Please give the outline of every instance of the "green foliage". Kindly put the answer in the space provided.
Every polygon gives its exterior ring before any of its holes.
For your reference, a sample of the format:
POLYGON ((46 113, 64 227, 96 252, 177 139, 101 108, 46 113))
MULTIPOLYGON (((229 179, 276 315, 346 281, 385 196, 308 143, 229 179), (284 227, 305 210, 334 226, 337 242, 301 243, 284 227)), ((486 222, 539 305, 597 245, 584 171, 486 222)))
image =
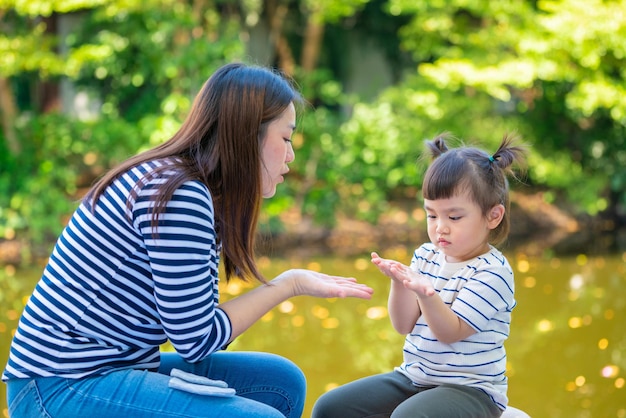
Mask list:
MULTIPOLYGON (((476 0, 427 1, 396 0, 304 1, 289 3, 288 22, 274 27, 267 40, 269 63, 294 59, 308 40, 302 22, 323 25, 325 34, 316 70, 304 72, 296 63, 294 77, 311 106, 299 113, 298 132, 294 139, 296 158, 288 181, 264 207, 268 231, 280 230, 279 216, 293 207, 331 226, 338 212, 375 222, 393 199, 417 199, 424 167, 419 162, 424 140, 446 130, 487 150, 495 149, 505 132, 518 131, 532 147, 526 184, 513 186, 550 191, 545 195, 591 215, 626 206, 626 43, 626 1, 574 0, 552 1, 507 0, 495 2, 476 0), (344 45, 357 37, 365 48, 375 47, 388 63, 393 84, 379 92, 345 90, 358 62, 351 62, 344 45)), ((13 126, 22 151, 9 150, 6 129, 0 132, 0 239, 19 236, 44 242, 54 237, 90 182, 112 165, 130 155, 167 139, 178 127, 199 87, 217 67, 228 61, 246 60, 250 28, 277 18, 266 14, 270 4, 263 0, 205 2, 168 0, 90 0, 20 1, 0 0, 0 78, 8 80, 19 109, 13 126), (70 109, 65 116, 46 110, 35 93, 43 82, 53 85, 68 81, 88 102, 89 113, 70 109), (54 32, 48 22, 62 16, 64 32, 54 32)))
MULTIPOLYGON (((86 119, 52 113, 23 113, 14 126, 22 150, 15 155, 3 148, 0 169, 0 238, 11 239, 17 236, 29 242, 47 244, 56 237, 87 188, 108 168, 146 147, 161 142, 174 132, 189 107, 193 95, 214 69, 225 62, 239 58, 243 54, 237 25, 219 15, 216 9, 195 9, 192 4, 160 0, 137 2, 119 1, 52 2, 5 2, 0 5, 13 18, 0 38, 0 77, 14 77, 18 98, 22 93, 21 87, 35 86, 38 80, 29 74, 35 73, 40 79, 62 76, 73 79, 73 86, 98 107, 96 115, 88 114, 86 119), (64 39, 47 30, 46 22, 34 17, 83 9, 91 8, 81 19, 64 22, 72 28, 64 39)), ((33 97, 22 100, 30 107, 33 97)), ((2 140, 0 144, 4 148, 8 142, 2 140)))
MULTIPOLYGON (((509 126, 516 126, 542 157, 531 160, 530 171, 536 186, 555 187, 565 192, 581 210, 594 215, 608 207, 607 194, 609 190, 626 203, 626 194, 623 190, 625 141, 624 136, 626 47, 622 41, 626 32, 625 1, 584 1, 580 0, 531 2, 519 0, 492 2, 459 0, 453 1, 414 2, 406 0, 393 0, 388 3, 391 14, 411 16, 412 20, 399 31, 404 47, 411 51, 418 62, 418 72, 432 88, 459 94, 449 98, 455 101, 461 100, 470 90, 476 98, 484 94, 504 105, 494 113, 483 106, 480 113, 471 112, 473 116, 489 122, 500 113, 509 126)), ((442 103, 442 113, 449 115, 456 104, 442 103)), ((475 135, 470 125, 462 124, 461 135, 475 135)))
POLYGON ((49 114, 21 122, 18 131, 21 143, 29 146, 13 159, 10 153, 3 153, 4 158, 0 167, 0 225, 4 225, 0 232, 3 237, 18 235, 44 245, 54 239, 65 225, 68 214, 72 212, 87 187, 107 168, 133 154, 144 140, 136 127, 121 120, 102 119, 94 122, 83 122, 57 114, 49 114))

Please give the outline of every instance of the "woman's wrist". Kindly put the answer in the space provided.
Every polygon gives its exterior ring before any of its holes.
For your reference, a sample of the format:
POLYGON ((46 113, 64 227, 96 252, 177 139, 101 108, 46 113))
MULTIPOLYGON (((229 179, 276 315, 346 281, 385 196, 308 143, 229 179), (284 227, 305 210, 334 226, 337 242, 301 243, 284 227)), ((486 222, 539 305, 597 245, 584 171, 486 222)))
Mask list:
POLYGON ((297 290, 296 281, 297 283, 297 278, 293 270, 288 270, 283 272, 270 281, 270 285, 276 286, 287 291, 287 299, 296 296, 300 295, 297 290))

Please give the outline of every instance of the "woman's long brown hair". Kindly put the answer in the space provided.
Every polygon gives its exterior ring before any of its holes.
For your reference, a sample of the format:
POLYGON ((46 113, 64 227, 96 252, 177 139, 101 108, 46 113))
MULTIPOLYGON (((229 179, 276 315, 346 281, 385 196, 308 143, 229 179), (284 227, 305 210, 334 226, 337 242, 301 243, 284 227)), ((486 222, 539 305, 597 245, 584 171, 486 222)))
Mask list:
MULTIPOLYGON (((116 179, 131 168, 148 161, 170 158, 173 163, 161 167, 139 184, 144 184, 162 171, 174 169, 175 174, 162 183, 154 197, 155 203, 151 225, 156 226, 159 214, 163 212, 174 191, 185 181, 198 180, 207 185, 211 193, 214 205, 217 239, 222 245, 222 255, 227 281, 234 275, 246 279, 251 276, 264 283, 265 280, 255 264, 254 251, 257 225, 262 199, 261 148, 269 124, 283 113, 290 103, 301 103, 301 97, 290 82, 278 73, 266 68, 237 63, 226 65, 217 70, 205 83, 196 97, 189 114, 177 132, 169 140, 154 148, 130 158, 104 175, 92 188, 84 200, 93 208, 107 187, 116 179)), ((129 206, 136 197, 136 189, 128 200, 129 206)))

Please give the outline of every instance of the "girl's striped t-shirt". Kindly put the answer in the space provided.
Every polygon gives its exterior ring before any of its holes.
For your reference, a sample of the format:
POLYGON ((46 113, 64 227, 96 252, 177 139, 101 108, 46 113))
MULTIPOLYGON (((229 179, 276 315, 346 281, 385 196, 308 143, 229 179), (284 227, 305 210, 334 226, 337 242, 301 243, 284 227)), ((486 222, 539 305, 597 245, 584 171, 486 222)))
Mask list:
POLYGON ((486 253, 451 269, 446 265, 445 255, 432 244, 428 243, 415 250, 411 263, 411 269, 430 278, 439 297, 460 317, 477 332, 463 340, 450 344, 439 342, 421 315, 412 332, 406 337, 404 347, 404 362, 396 369, 411 379, 414 384, 421 386, 452 384, 472 386, 484 391, 503 410, 507 404, 506 353, 504 343, 509 335, 511 313, 516 304, 514 297, 514 279, 513 272, 505 256, 493 247, 486 253))

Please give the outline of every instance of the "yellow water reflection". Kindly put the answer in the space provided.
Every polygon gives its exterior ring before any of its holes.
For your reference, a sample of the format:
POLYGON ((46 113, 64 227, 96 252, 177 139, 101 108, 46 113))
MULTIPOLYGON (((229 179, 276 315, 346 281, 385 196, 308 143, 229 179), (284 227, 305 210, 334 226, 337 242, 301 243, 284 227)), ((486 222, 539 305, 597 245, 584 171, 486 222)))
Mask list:
MULTIPOLYGON (((626 254, 600 257, 581 254, 571 257, 531 258, 523 254, 508 254, 516 273, 516 297, 518 304, 514 311, 511 336, 507 344, 508 358, 507 369, 510 380, 509 393, 511 404, 526 411, 534 418, 576 417, 581 418, 626 418, 626 299, 623 295, 626 287, 626 254)), ((282 303, 266 315, 230 346, 231 350, 263 350, 283 355, 298 363, 307 376, 308 393, 305 417, 309 416, 314 400, 324 392, 344 383, 369 374, 389 371, 401 362, 403 337, 395 332, 389 322, 387 308, 388 279, 381 275, 366 256, 351 258, 291 260, 262 258, 259 264, 268 279, 287 268, 304 267, 328 273, 355 277, 373 287, 376 293, 371 301, 334 299, 324 300, 305 297, 298 297, 282 303)), ((9 268, 0 271, 0 342, 2 346, 0 362, 5 363, 9 343, 19 315, 41 271, 19 271, 9 268)), ((222 299, 227 300, 251 289, 253 284, 232 281, 222 284, 222 299)), ((397 248, 382 255, 408 262, 412 253, 406 249, 397 248)), ((7 416, 4 391, 0 391, 0 416, 7 416)))

